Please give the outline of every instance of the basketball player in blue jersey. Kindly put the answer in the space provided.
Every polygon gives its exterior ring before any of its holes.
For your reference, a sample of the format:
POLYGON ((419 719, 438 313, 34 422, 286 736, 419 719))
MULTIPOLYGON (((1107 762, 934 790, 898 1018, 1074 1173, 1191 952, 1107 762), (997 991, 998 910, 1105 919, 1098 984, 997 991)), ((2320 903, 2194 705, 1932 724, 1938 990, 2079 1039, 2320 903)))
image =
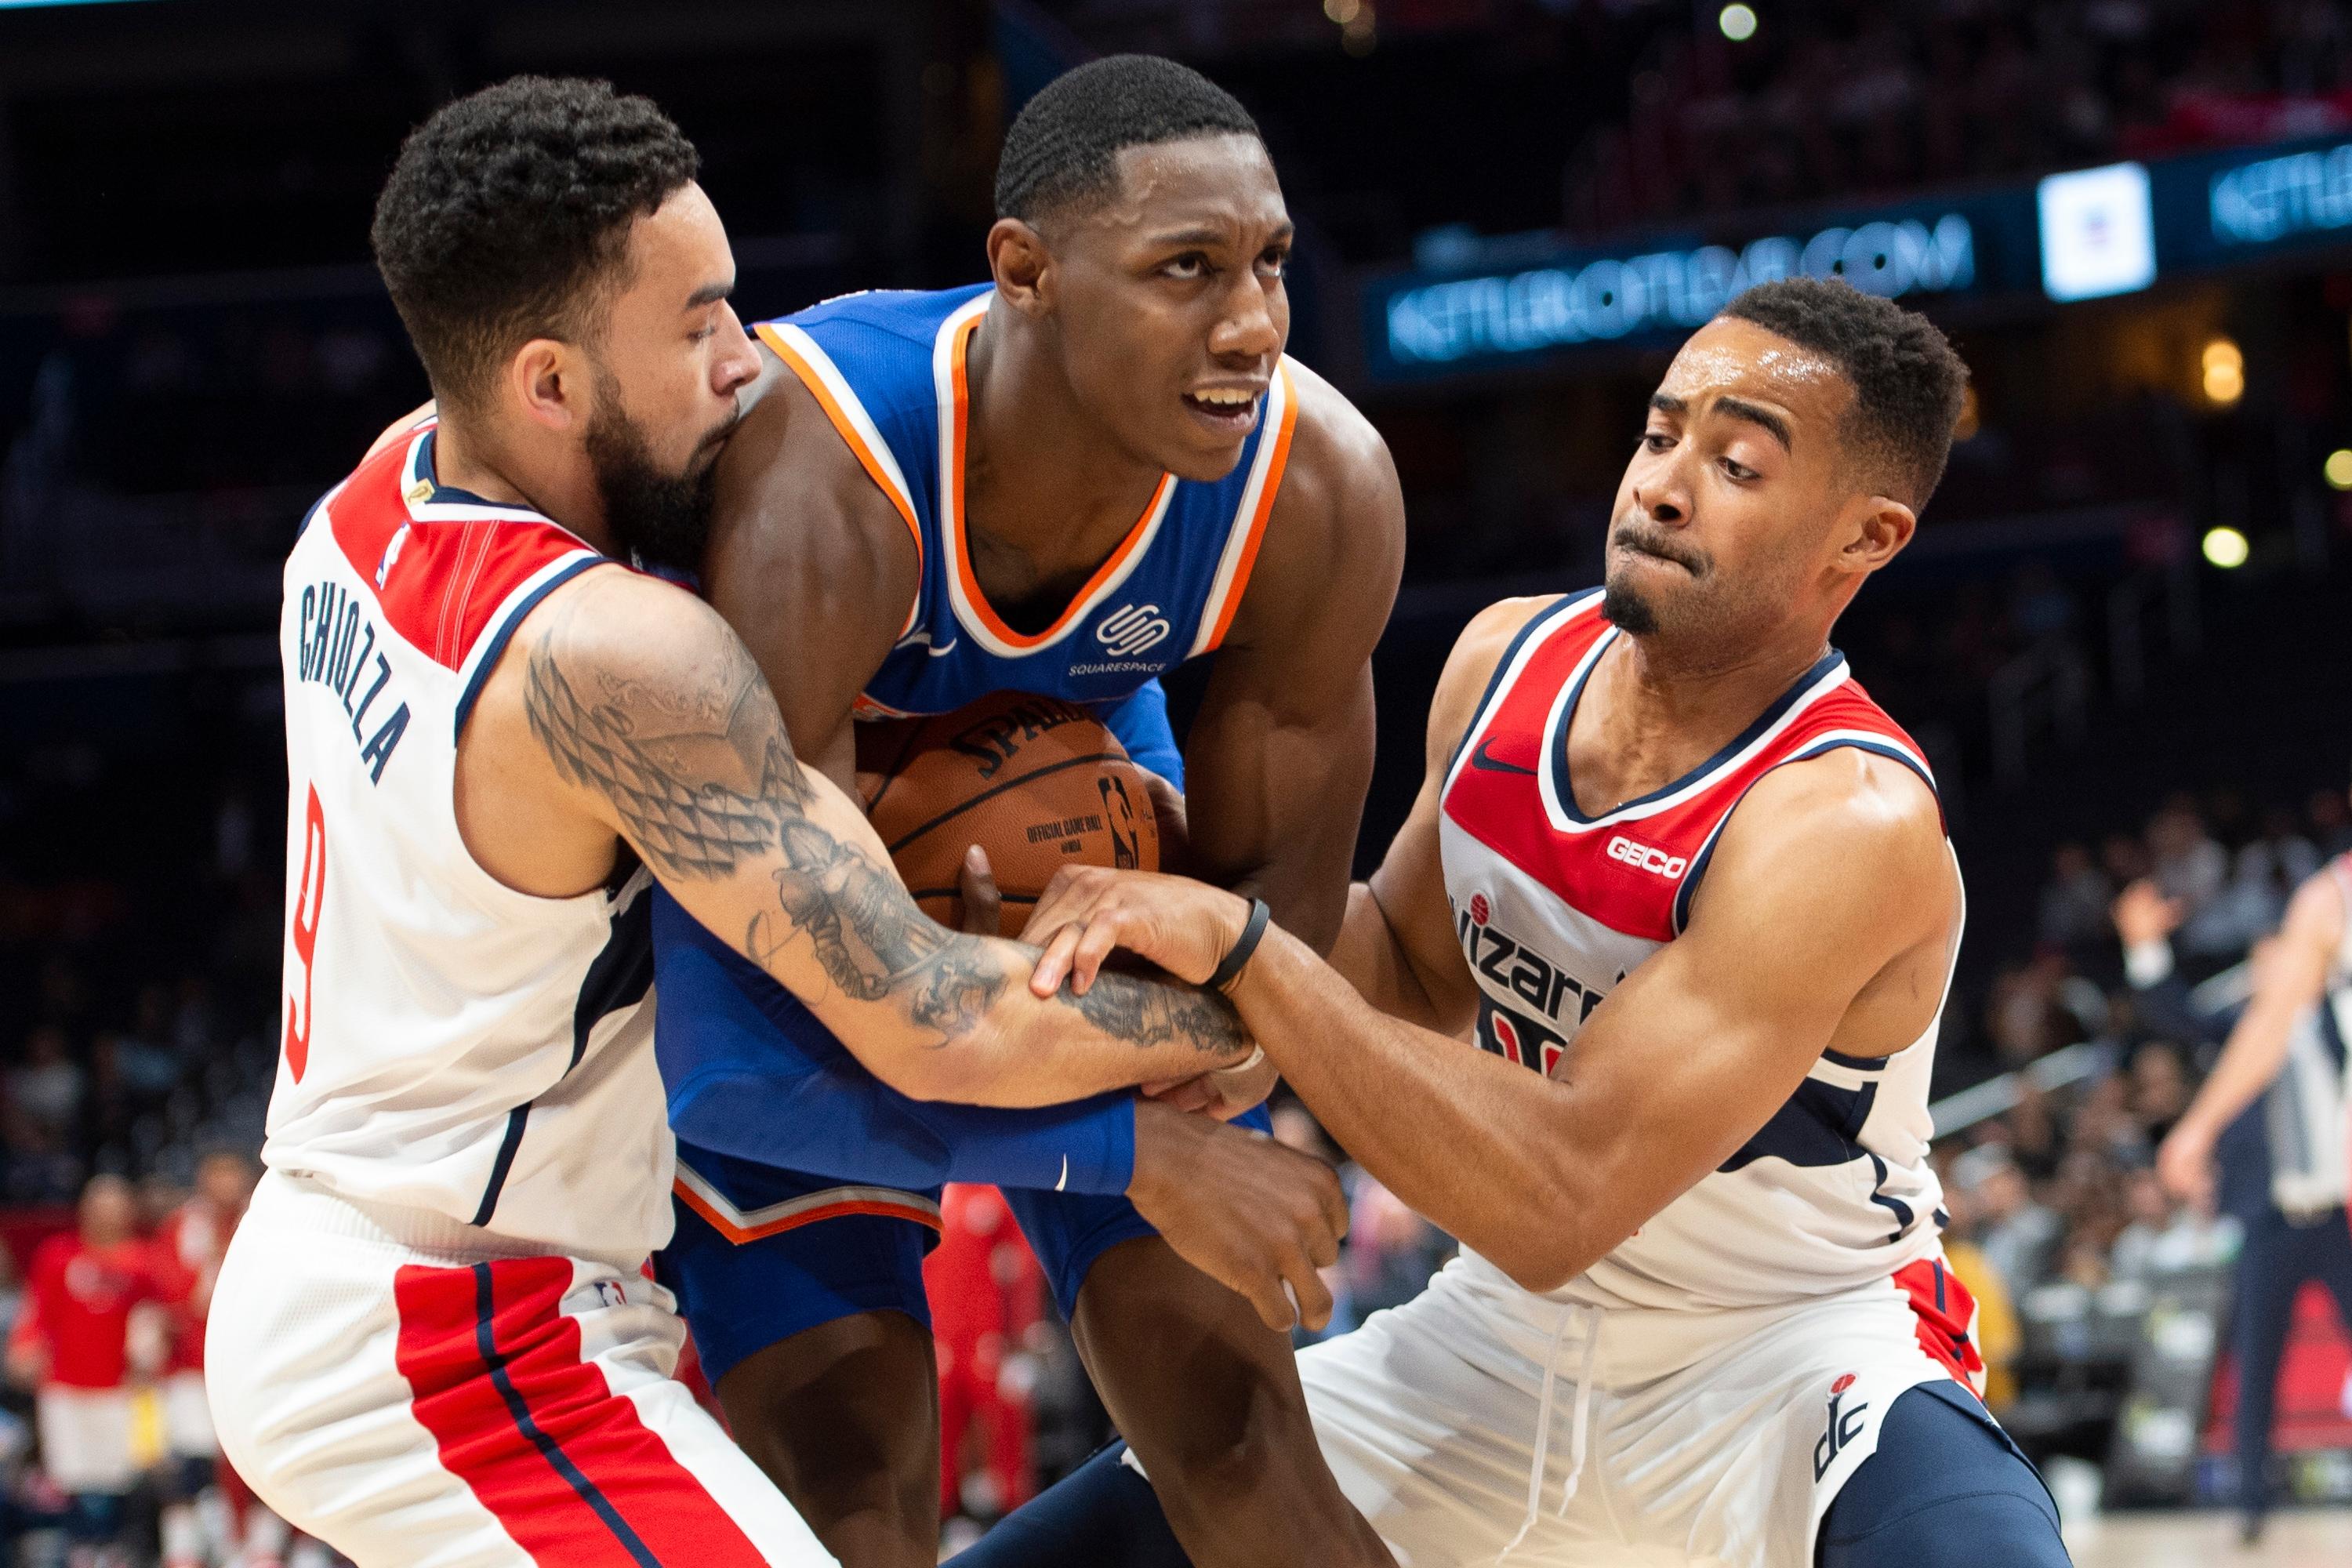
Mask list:
MULTIPOLYGON (((1003 149, 987 283, 941 292, 853 294, 755 329, 772 363, 720 468, 701 585, 761 661, 803 761, 849 784, 856 717, 950 711, 993 690, 1032 691, 1101 708, 1130 752, 1170 784, 1174 864, 1264 900, 1309 942, 1337 934, 1373 746, 1370 659, 1401 572, 1403 511, 1391 464, 1370 426, 1319 377, 1284 358, 1290 220, 1255 122, 1228 94, 1172 62, 1124 56, 1064 76, 1024 110, 1003 149), (1153 678, 1187 658, 1215 656, 1202 710, 1180 752, 1153 678)), ((1217 1122, 1261 1101, 1273 1079, 1262 1069, 1192 1082, 1164 1103, 1122 1095, 1015 1116, 908 1101, 878 1083, 788 994, 672 905, 656 911, 659 1047, 680 1146, 678 1237, 664 1258, 736 1435, 843 1559, 858 1566, 935 1562, 938 1527, 936 1381, 919 1268, 943 1178, 1004 1185, 1109 1409, 1161 1489, 1177 1531, 1203 1565, 1389 1562, 1318 1457, 1285 1330, 1329 1312, 1295 1205, 1300 1156, 1217 1122)))

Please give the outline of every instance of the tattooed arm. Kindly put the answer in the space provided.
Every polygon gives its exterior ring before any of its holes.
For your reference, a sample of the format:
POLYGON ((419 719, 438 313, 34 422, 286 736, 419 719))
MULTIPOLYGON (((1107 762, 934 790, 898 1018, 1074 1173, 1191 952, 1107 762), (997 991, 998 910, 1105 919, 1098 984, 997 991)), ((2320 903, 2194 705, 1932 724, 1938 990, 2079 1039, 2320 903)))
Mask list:
POLYGON ((949 931, 920 913, 855 802, 794 758, 773 698, 743 646, 714 611, 674 586, 601 569, 558 591, 529 616, 490 679, 461 745, 460 804, 468 840, 496 875, 503 870, 467 816, 468 752, 488 752, 511 820, 547 838, 565 827, 624 838, 688 911, 793 991, 886 1084, 918 1098, 1002 1106, 1044 1105, 1230 1063, 1249 1051, 1231 1007, 1195 987, 1110 976, 1084 994, 1037 999, 1026 984, 1036 949, 949 931))

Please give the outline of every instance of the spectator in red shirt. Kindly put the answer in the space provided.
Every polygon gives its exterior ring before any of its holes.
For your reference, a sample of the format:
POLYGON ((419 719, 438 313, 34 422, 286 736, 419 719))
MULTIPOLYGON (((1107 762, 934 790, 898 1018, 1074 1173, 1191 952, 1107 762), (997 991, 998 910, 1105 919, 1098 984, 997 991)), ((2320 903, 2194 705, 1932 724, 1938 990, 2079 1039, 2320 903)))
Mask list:
POLYGON ((9 1337, 7 1357, 11 1375, 36 1389, 36 1429, 45 1470, 73 1500, 70 1568, 95 1568, 112 1552, 124 1497, 137 1481, 132 1452, 131 1373, 152 1374, 162 1361, 173 1293, 150 1246, 137 1237, 137 1207, 132 1187, 120 1177, 101 1176, 89 1181, 80 1198, 78 1233, 50 1237, 35 1250, 28 1273, 26 1306, 9 1337))

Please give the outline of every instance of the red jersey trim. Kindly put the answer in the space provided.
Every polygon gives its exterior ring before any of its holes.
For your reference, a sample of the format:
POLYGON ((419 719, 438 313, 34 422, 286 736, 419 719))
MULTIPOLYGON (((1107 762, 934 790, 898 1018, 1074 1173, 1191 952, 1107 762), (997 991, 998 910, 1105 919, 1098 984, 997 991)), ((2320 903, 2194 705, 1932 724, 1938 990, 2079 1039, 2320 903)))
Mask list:
POLYGON ((1933 791, 1933 776, 1913 742, 1853 682, 1842 657, 1832 650, 1715 757, 1658 791, 1596 817, 1585 817, 1566 800, 1565 742, 1576 699, 1615 629, 1602 619, 1597 594, 1538 615, 1524 645, 1509 651, 1455 759, 1442 805, 1453 824, 1588 919, 1637 939, 1662 942, 1678 935, 1721 830, 1750 787, 1779 766, 1849 746, 1882 753, 1915 770, 1933 791))
POLYGON ((461 668, 505 603, 534 575, 569 556, 603 560, 585 542, 537 512, 502 507, 439 486, 431 477, 430 448, 435 427, 429 425, 364 462, 326 506, 326 521, 355 574, 372 587, 384 620, 408 644, 452 671, 461 668))

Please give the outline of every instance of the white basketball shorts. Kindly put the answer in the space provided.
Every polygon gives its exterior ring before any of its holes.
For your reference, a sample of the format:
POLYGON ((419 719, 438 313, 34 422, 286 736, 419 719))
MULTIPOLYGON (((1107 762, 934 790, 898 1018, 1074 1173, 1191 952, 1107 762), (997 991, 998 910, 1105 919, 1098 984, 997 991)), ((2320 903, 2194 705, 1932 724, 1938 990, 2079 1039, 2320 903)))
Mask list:
POLYGON ((273 1173, 264 1178, 226 1258, 209 1316, 205 1376, 224 1453, 261 1499, 290 1522, 368 1568, 833 1568, 834 1561, 780 1494, 671 1375, 684 1332, 667 1291, 610 1261, 495 1252, 500 1239, 439 1216, 356 1206, 306 1181, 273 1173))
POLYGON ((1299 1354, 1299 1369, 1322 1450, 1340 1487, 1407 1568, 1496 1563, 1587 1568, 1811 1568, 1816 1531, 1836 1492, 1877 1447, 1879 1420, 1899 1394, 1927 1381, 1962 1378, 1972 1365, 1972 1302, 1936 1259, 1922 1260, 1880 1284, 1793 1306, 1692 1313, 1574 1307, 1528 1292, 1475 1256, 1452 1262, 1420 1298, 1299 1354))

